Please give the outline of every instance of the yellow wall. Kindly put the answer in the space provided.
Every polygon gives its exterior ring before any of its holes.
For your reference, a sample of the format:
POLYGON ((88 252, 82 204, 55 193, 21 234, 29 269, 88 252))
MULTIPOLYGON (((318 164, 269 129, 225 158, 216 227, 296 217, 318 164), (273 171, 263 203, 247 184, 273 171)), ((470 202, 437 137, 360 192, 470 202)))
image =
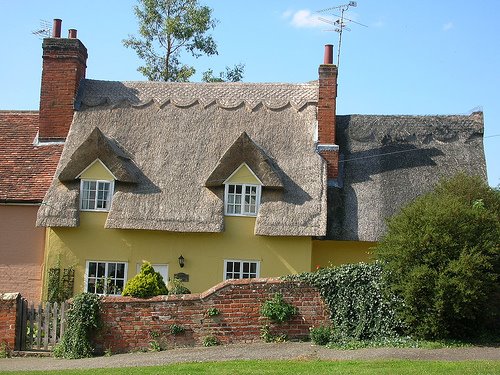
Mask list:
MULTIPOLYGON (((46 245, 46 270, 60 263, 62 268, 75 267, 75 293, 83 292, 86 261, 119 261, 128 263, 128 280, 137 273, 137 265, 147 260, 153 264, 168 264, 169 278, 173 277, 175 273, 182 272, 189 274, 189 282, 184 284, 193 292, 202 292, 222 281, 224 277, 224 260, 249 260, 260 261, 260 277, 269 277, 309 271, 311 263, 311 246, 312 242, 310 237, 267 237, 254 235, 255 217, 225 217, 225 231, 221 233, 182 233, 158 231, 136 230, 104 229, 107 212, 80 212, 80 226, 76 228, 51 228, 47 230, 46 245), (185 259, 185 266, 181 269, 177 260, 181 254, 185 259)), ((110 180, 114 178, 100 161, 96 161, 82 173, 81 178, 110 180)), ((259 183, 253 173, 243 164, 229 179, 233 183, 259 183)))
POLYGON ((60 260, 62 268, 75 266, 75 293, 83 292, 86 261, 122 261, 128 263, 128 279, 136 275, 136 264, 145 260, 152 263, 169 265, 169 277, 173 277, 174 273, 183 272, 189 274, 190 280, 185 285, 193 292, 201 292, 215 285, 223 280, 223 271, 224 259, 247 260, 260 260, 260 277, 279 276, 294 273, 309 271, 311 262, 311 239, 307 237, 267 237, 254 235, 255 218, 239 217, 225 217, 226 230, 222 233, 183 233, 137 230, 104 229, 104 225, 107 213, 93 212, 80 212, 80 228, 52 228, 48 230, 46 245, 47 263, 49 268, 60 260), (179 267, 178 258, 181 254, 186 259, 184 268, 179 267))
POLYGON ((313 240, 312 245, 311 270, 315 270, 318 266, 323 268, 329 266, 335 266, 348 263, 367 262, 373 261, 373 257, 371 248, 375 247, 376 242, 346 241, 339 241, 313 240))
POLYGON ((248 167, 244 162, 227 180, 226 182, 234 184, 241 184, 245 183, 250 184, 261 184, 261 182, 257 179, 255 175, 248 167))
POLYGON ((99 159, 96 159, 91 165, 84 170, 80 177, 83 179, 108 180, 113 180, 114 176, 110 172, 99 159))

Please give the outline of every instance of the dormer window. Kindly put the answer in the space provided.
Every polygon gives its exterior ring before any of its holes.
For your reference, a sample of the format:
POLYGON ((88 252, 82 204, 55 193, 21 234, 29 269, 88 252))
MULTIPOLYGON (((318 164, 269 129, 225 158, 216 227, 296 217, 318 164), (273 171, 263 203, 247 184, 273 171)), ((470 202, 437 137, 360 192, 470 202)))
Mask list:
POLYGON ((81 180, 80 205, 81 210, 86 211, 109 211, 111 203, 111 199, 113 192, 114 181, 98 180, 81 180))
POLYGON ((260 202, 261 186, 253 184, 225 184, 225 215, 244 216, 256 216, 260 202))

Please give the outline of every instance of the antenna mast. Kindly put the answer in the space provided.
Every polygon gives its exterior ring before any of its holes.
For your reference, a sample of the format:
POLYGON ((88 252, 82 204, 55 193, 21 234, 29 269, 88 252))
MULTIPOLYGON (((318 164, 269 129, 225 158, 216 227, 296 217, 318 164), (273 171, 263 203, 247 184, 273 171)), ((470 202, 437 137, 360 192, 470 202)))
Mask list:
POLYGON ((343 30, 349 31, 351 30, 347 25, 346 21, 351 22, 365 27, 369 27, 368 26, 355 21, 344 16, 344 13, 351 7, 357 7, 357 1, 349 1, 349 3, 340 6, 332 7, 317 11, 316 13, 324 13, 336 17, 340 18, 334 21, 322 17, 318 17, 318 19, 335 27, 333 30, 324 30, 327 31, 334 31, 339 33, 338 53, 337 58, 337 67, 340 68, 340 59, 342 39, 342 34, 343 30), (340 11, 340 15, 334 14, 333 11, 340 11))
POLYGON ((52 30, 50 22, 45 20, 40 20, 40 28, 37 30, 32 31, 32 34, 37 36, 41 39, 45 38, 49 38, 51 35, 52 30))

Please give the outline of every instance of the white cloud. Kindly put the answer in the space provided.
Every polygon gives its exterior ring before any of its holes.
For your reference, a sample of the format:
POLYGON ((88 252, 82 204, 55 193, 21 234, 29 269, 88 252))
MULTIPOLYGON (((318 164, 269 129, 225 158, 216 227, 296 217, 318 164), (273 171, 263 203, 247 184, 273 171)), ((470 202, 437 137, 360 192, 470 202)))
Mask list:
POLYGON ((444 24, 442 28, 442 30, 446 32, 447 31, 448 31, 454 27, 454 24, 451 22, 447 22, 449 23, 444 24))
POLYGON ((294 12, 292 11, 287 11, 283 13, 283 17, 290 18, 290 22, 292 26, 299 28, 310 27, 324 27, 326 24, 319 20, 319 16, 306 9, 302 9, 294 12))

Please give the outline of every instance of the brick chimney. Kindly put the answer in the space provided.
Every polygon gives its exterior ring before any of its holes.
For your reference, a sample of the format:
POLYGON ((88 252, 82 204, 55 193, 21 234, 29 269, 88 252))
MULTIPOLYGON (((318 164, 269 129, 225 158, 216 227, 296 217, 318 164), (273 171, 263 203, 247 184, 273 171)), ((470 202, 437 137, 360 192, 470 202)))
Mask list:
POLYGON ((328 179, 335 179, 338 175, 338 162, 339 158, 338 151, 338 145, 336 145, 336 111, 337 81, 338 71, 337 66, 333 64, 333 45, 325 45, 324 62, 319 68, 319 92, 317 117, 318 123, 318 140, 317 149, 319 154, 324 158, 327 163, 327 173, 328 179))
POLYGON ((74 108, 74 103, 80 82, 85 77, 87 54, 87 50, 81 41, 76 38, 76 30, 70 29, 68 38, 61 38, 61 20, 55 18, 52 37, 43 39, 43 66, 41 84, 39 120, 39 141, 60 141, 65 139, 72 121, 74 108))

